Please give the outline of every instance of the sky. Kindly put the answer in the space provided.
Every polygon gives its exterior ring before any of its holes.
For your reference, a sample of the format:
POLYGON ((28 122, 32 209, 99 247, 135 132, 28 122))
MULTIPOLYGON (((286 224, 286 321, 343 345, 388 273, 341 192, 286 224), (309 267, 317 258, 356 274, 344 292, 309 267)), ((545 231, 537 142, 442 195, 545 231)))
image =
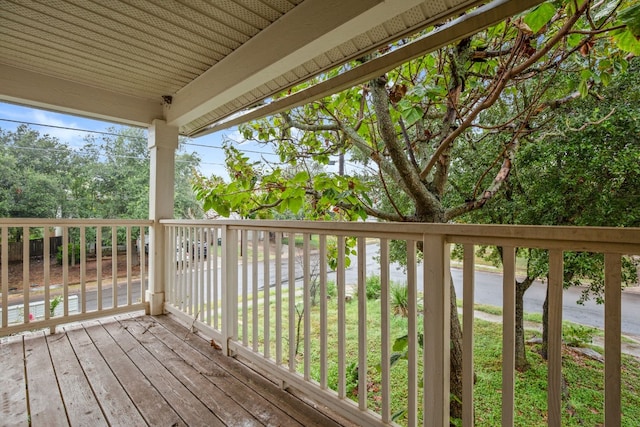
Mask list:
MULTIPOLYGON (((42 110, 6 103, 0 103, 0 129, 13 132, 22 122, 43 135, 48 134, 75 149, 81 149, 85 143, 84 139, 91 131, 98 132, 108 132, 122 128, 126 126, 103 121, 89 119, 82 117, 42 110)), ((236 147, 247 154, 252 160, 259 161, 264 156, 269 160, 276 161, 277 157, 268 149, 255 143, 243 142, 236 128, 232 128, 195 139, 191 139, 187 142, 198 145, 184 145, 185 152, 196 152, 201 159, 200 168, 200 173, 206 176, 214 174, 228 179, 228 175, 223 165, 224 161, 224 153, 221 147, 224 139, 231 139, 238 142, 236 147)))

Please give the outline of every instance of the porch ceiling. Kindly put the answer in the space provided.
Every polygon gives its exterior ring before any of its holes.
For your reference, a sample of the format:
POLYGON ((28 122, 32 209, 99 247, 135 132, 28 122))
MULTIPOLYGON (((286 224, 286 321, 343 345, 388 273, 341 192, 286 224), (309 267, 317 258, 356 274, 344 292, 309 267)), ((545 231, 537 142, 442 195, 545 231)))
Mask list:
MULTIPOLYGON (((148 0, 0 0, 0 100, 145 127, 158 117, 179 128, 182 135, 193 135, 206 131, 207 127, 325 71, 387 44, 475 7, 483 1, 473 0, 191 0, 180 1, 148 0)), ((478 30, 503 18, 504 13, 517 13, 540 2, 536 0, 496 0, 490 3, 493 10, 466 30, 478 30)), ((340 87, 363 78, 355 75, 340 82, 340 87)), ((461 36, 452 31, 448 42, 461 36)))

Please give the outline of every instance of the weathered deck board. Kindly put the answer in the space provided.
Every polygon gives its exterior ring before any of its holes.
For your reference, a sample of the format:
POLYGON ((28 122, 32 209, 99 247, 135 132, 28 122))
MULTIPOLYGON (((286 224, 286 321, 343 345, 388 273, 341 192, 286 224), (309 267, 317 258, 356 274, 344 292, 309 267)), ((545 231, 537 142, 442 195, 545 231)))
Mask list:
MULTIPOLYGON (((30 415, 32 426, 65 426, 69 425, 66 414, 63 399, 59 391, 57 380, 46 339, 44 333, 40 332, 31 336, 25 336, 24 345, 26 358, 25 359, 27 375, 30 415)), ((25 407, 22 412, 27 417, 27 411, 25 407)))
POLYGON ((119 319, 88 322, 65 329, 64 333, 49 335, 39 332, 3 340, 0 344, 0 425, 27 425, 30 418, 33 426, 103 425, 230 426, 340 426, 334 420, 320 413, 233 359, 225 357, 200 336, 189 333, 183 326, 164 316, 156 318, 123 316, 119 319))
POLYGON ((185 426, 184 422, 177 414, 165 401, 161 395, 136 366, 101 325, 85 328, 85 330, 110 368, 127 394, 137 406, 148 425, 185 426))
MULTIPOLYGON (((243 399, 244 393, 235 394, 242 399, 239 403, 244 405, 247 410, 271 426, 273 413, 268 406, 280 408, 286 415, 302 422, 303 426, 332 427, 341 426, 337 422, 318 411, 312 409, 307 405, 294 398, 284 390, 274 387, 273 383, 261 376, 256 374, 245 366, 230 358, 216 358, 216 362, 220 369, 226 371, 229 375, 231 390, 238 387, 248 390, 262 398, 255 400, 243 399)), ((191 351, 195 351, 209 358, 214 352, 210 344, 196 336, 191 334, 192 339, 188 340, 191 351)), ((166 330, 172 332, 178 339, 185 336, 184 327, 165 316, 152 319, 164 326, 166 330)), ((195 362, 208 363, 196 354, 192 352, 189 360, 195 362)), ((173 342, 169 336, 163 334, 162 338, 163 342, 173 342)), ((158 330, 159 334, 163 330, 158 330)))
MULTIPOLYGON (((87 380, 66 334, 47 335, 47 342, 55 370, 59 388, 62 394, 70 425, 108 426, 107 422, 101 410, 100 405, 87 380)), ((50 387, 56 387, 53 382, 50 387)))
POLYGON ((78 359, 101 408, 111 425, 133 426, 146 424, 144 419, 131 400, 124 389, 99 352, 84 329, 72 329, 67 331, 67 336, 73 347, 78 359))
MULTIPOLYGON (((150 353, 119 323, 110 321, 103 324, 107 331, 154 387, 158 390, 165 400, 178 414, 188 426, 221 426, 225 425, 209 409, 186 389, 166 367, 150 353)), ((168 359, 172 355, 167 355, 168 359)))
POLYGON ((175 352, 179 354, 185 354, 185 358, 198 370, 206 375, 209 380, 235 400, 234 404, 241 407, 260 421, 260 425, 298 425, 285 411, 289 408, 285 405, 274 405, 267 401, 259 395, 259 391, 239 381, 227 370, 223 368, 217 359, 215 364, 205 354, 211 354, 216 351, 207 343, 198 337, 191 334, 185 334, 186 331, 174 322, 169 321, 164 325, 169 327, 176 326, 173 331, 181 336, 176 335, 166 328, 162 327, 150 329, 153 333, 175 352), (204 354, 193 347, 199 346, 206 353, 204 354), (184 341, 185 336, 190 339, 184 341))
POLYGON ((219 417, 226 426, 261 426, 262 424, 240 406, 216 385, 222 378, 221 374, 213 373, 209 370, 206 371, 198 368, 191 358, 189 346, 185 344, 184 352, 173 352, 169 344, 156 339, 145 339, 145 334, 154 335, 155 329, 164 329, 154 321, 130 319, 132 320, 121 322, 146 349, 157 357, 164 357, 163 364, 172 371, 178 380, 195 396, 219 417), (173 357, 166 357, 168 353, 174 353, 173 357), (213 376, 213 381, 208 380, 207 376, 213 376))
POLYGON ((24 359, 24 349, 22 339, 0 344, 0 384, 2 385, 0 391, 0 411, 2 422, 8 425, 27 425, 28 421, 26 415, 13 412, 11 408, 18 407, 26 407, 26 384, 24 376, 24 369, 21 363, 13 363, 17 361, 20 362, 24 359))

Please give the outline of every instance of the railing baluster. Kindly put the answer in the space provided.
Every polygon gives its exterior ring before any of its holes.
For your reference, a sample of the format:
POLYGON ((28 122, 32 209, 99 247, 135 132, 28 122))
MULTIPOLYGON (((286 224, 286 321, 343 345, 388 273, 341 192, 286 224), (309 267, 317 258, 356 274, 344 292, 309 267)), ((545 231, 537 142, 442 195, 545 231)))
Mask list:
POLYGON ((295 281, 296 277, 295 266, 295 233, 289 231, 287 240, 288 252, 288 294, 289 298, 288 305, 289 341, 288 339, 289 351, 289 372, 296 372, 296 346, 295 342, 296 338, 295 318, 296 318, 295 302, 296 298, 295 291, 295 281))
POLYGON ((417 426, 418 402, 418 360, 417 308, 417 279, 416 242, 413 240, 407 240, 406 244, 407 252, 407 276, 408 298, 408 308, 409 312, 408 321, 408 405, 407 422, 409 427, 413 427, 417 426))
POLYGON ((275 303, 276 319, 276 365, 280 366, 282 363, 282 232, 276 232, 275 243, 275 273, 276 299, 275 303))
POLYGON ((199 295, 199 301, 198 310, 200 313, 200 320, 204 322, 206 319, 206 305, 205 282, 204 276, 205 272, 205 264, 206 260, 205 249, 206 245, 205 240, 203 234, 203 228, 198 226, 197 230, 198 234, 198 238, 196 242, 197 247, 194 251, 198 257, 199 279, 200 288, 199 295))
POLYGON ((184 281, 182 263, 182 240, 181 242, 182 227, 177 226, 175 230, 175 240, 168 242, 170 246, 169 250, 175 254, 176 262, 175 261, 176 277, 176 282, 174 294, 174 305, 181 310, 183 309, 182 299, 183 301, 184 281))
POLYGON ((604 371, 605 381, 605 426, 621 426, 621 255, 605 253, 605 352, 605 367, 604 371))
POLYGON ((270 240, 268 232, 264 232, 263 247, 263 258, 264 274, 263 285, 264 307, 263 324, 264 358, 270 358, 270 270, 269 266, 270 262, 270 240))
POLYGON ((63 278, 63 316, 66 317, 69 315, 69 303, 68 299, 69 295, 68 289, 69 279, 69 260, 68 256, 69 242, 69 228, 65 225, 62 230, 63 237, 62 242, 62 256, 63 278))
POLYGON ((254 352, 258 352, 259 336, 258 332, 259 328, 258 284, 258 256, 259 248, 258 239, 259 231, 254 229, 252 232, 252 261, 251 265, 252 275, 252 320, 251 324, 252 328, 252 348, 254 352))
POLYGON ((303 305, 304 327, 304 379, 308 382, 310 379, 310 370, 311 336, 311 318, 310 273, 310 244, 309 246, 310 235, 306 233, 302 235, 303 241, 303 305))
POLYGON ((29 227, 23 227, 23 234, 22 238, 23 242, 23 323, 29 323, 31 319, 30 318, 30 279, 29 275, 30 271, 30 231, 29 227))
POLYGON ((474 424, 474 319, 474 306, 475 300, 474 296, 475 260, 474 246, 467 243, 464 247, 463 272, 463 373, 462 377, 463 381, 463 425, 466 427, 472 427, 474 424))
POLYGON ((132 237, 132 227, 127 225, 126 230, 126 250, 127 272, 127 305, 132 305, 132 290, 133 286, 132 279, 133 258, 132 237))
POLYGON ((80 280, 81 302, 81 313, 86 313, 87 309, 86 298, 87 293, 86 288, 86 227, 81 225, 80 230, 80 280))
POLYGON ((186 277, 188 281, 188 293, 187 297, 188 305, 188 313, 191 317, 194 312, 194 278, 193 269, 194 267, 192 262, 193 258, 193 248, 192 250, 193 240, 192 227, 187 227, 187 235, 185 240, 186 266, 186 277))
POLYGON ((9 256, 8 227, 3 226, 1 229, 1 242, 0 240, 1 250, 0 258, 2 273, 2 308, 3 306, 2 315, 2 328, 6 328, 8 325, 8 301, 9 287, 8 274, 9 256))
POLYGON ((320 386, 323 390, 327 388, 327 353, 328 341, 327 318, 327 258, 326 235, 322 234, 319 237, 319 251, 318 255, 319 271, 319 292, 320 314, 320 386))
POLYGON ((502 365, 502 426, 514 426, 514 420, 515 378, 515 247, 502 247, 503 255, 503 332, 502 365))
POLYGON ((382 397, 381 410, 382 422, 387 423, 391 422, 390 402, 391 398, 390 387, 390 351, 391 347, 390 336, 390 301, 389 258, 389 243, 388 239, 380 239, 380 266, 381 288, 381 387, 382 397))
POLYGON ((219 284, 218 275, 218 240, 219 236, 217 226, 212 229, 212 241, 210 245, 212 252, 210 259, 211 263, 210 268, 210 274, 213 294, 212 298, 213 310, 213 323, 214 329, 218 330, 220 329, 219 320, 219 315, 220 305, 218 291, 219 284))
POLYGON ((102 266, 102 227, 98 226, 96 229, 96 267, 97 289, 97 307, 98 311, 102 311, 103 307, 103 299, 102 266))
POLYGON ((367 316, 367 300, 366 277, 366 239, 363 237, 358 237, 357 242, 358 272, 358 368, 358 406, 361 411, 367 410, 367 396, 368 392, 367 381, 367 353, 368 349, 367 342, 367 329, 368 325, 367 316))
POLYGON ((118 278, 117 280, 118 272, 118 241, 117 226, 112 226, 112 242, 111 240, 112 247, 112 257, 111 255, 112 263, 112 307, 117 308, 119 304, 118 297, 118 278))
POLYGON ((441 427, 449 424, 450 358, 450 273, 449 248, 444 235, 425 235, 423 240, 424 266, 424 300, 424 362, 424 410, 423 425, 428 426, 436 426, 441 427))
POLYGON ((209 227, 204 229, 203 232, 204 241, 202 242, 205 253, 204 268, 206 278, 203 282, 205 289, 204 301, 205 307, 205 315, 203 316, 203 320, 208 326, 212 326, 212 310, 213 276, 212 261, 214 254, 212 253, 211 242, 213 238, 213 229, 209 227))
POLYGON ((548 412, 548 426, 560 426, 562 421, 561 417, 562 409, 562 315, 563 293, 563 250, 549 250, 548 308, 548 412))
MULTIPOLYGON (((146 231, 144 226, 140 226, 139 229, 140 242, 139 253, 139 268, 140 286, 139 284, 140 297, 141 303, 146 301, 146 240, 146 231)), ((172 276, 166 275, 165 280, 166 284, 165 291, 167 293, 170 288, 170 284, 173 280, 169 281, 168 278, 172 276)), ((173 262, 173 257, 165 257, 165 262, 169 265, 173 262)), ((164 249, 166 254, 166 244, 164 249)))
POLYGON ((248 326, 249 322, 248 315, 248 266, 249 262, 248 251, 248 230, 244 229, 242 232, 241 254, 242 252, 242 327, 243 345, 248 346, 249 335, 248 332, 248 326))
POLYGON ((345 300, 346 296, 345 281, 345 236, 337 236, 337 269, 336 274, 338 301, 338 323, 337 327, 338 333, 338 388, 337 392, 340 399, 346 398, 346 385, 345 381, 346 371, 345 363, 346 355, 346 311, 345 300))
MULTIPOLYGON (((50 246, 50 229, 46 224, 43 228, 43 240, 44 248, 43 254, 44 294, 44 319, 49 320, 51 316, 51 310, 50 279, 50 255, 51 251, 50 246)), ((53 333, 55 332, 55 328, 49 332, 53 333)))

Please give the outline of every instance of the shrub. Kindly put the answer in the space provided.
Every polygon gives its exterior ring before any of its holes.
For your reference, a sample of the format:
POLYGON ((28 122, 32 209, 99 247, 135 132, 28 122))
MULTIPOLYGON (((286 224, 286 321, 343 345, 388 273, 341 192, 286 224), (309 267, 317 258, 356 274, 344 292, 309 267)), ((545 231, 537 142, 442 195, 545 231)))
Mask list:
MULTIPOLYGON (((68 264, 72 264, 72 259, 76 263, 80 263, 80 244, 68 244, 68 264)), ((58 246, 57 251, 56 257, 58 265, 62 265, 63 253, 63 246, 58 246)))
POLYGON ((379 276, 371 276, 366 278, 366 296, 368 300, 375 300, 380 298, 381 292, 381 281, 379 276))
POLYGON ((391 309, 394 314, 398 316, 404 317, 408 317, 409 312, 408 289, 406 285, 394 284, 391 286, 390 293, 391 294, 390 301, 391 309))
POLYGON ((597 329, 580 325, 568 324, 563 325, 563 336, 565 341, 567 345, 574 347, 583 347, 588 344, 592 343, 593 339, 596 330, 597 329))

